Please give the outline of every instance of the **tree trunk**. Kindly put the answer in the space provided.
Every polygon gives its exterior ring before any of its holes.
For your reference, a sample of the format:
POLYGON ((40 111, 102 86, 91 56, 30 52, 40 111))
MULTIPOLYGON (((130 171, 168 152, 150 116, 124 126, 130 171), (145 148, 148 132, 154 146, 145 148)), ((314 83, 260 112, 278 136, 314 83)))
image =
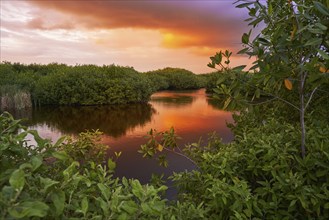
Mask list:
POLYGON ((304 85, 306 78, 306 73, 302 73, 301 75, 300 84, 300 116, 301 134, 301 153, 303 158, 305 158, 306 152, 306 137, 305 120, 305 108, 304 91, 304 85))

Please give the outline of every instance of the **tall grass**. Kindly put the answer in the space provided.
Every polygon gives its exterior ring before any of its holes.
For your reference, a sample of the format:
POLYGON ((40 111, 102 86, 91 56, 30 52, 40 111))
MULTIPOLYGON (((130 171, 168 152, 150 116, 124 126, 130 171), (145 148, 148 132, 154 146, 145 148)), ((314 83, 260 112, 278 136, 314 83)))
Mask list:
POLYGON ((32 107, 31 93, 24 91, 17 86, 15 85, 5 85, 0 87, 0 107, 1 111, 8 110, 18 110, 30 108, 32 107))

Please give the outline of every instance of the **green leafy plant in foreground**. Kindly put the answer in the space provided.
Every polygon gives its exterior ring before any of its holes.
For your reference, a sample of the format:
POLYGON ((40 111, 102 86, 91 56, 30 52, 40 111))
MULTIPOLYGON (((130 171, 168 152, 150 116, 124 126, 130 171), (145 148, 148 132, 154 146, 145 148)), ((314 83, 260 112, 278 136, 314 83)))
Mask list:
MULTIPOLYGON (((249 17, 247 20, 252 28, 248 33, 244 33, 242 37, 242 42, 245 48, 237 53, 244 54, 257 58, 250 69, 255 74, 252 74, 252 81, 244 81, 239 78, 229 85, 219 82, 218 86, 215 90, 215 94, 225 97, 224 107, 231 105, 236 105, 237 102, 250 100, 250 90, 245 91, 242 87, 254 87, 253 91, 252 100, 261 96, 271 97, 272 100, 279 100, 285 103, 295 110, 295 114, 299 115, 300 127, 301 132, 300 137, 300 152, 304 158, 306 155, 306 120, 305 116, 310 104, 320 96, 326 96, 329 80, 328 68, 329 64, 329 31, 328 27, 329 21, 329 3, 327 0, 315 1, 288 1, 286 0, 274 1, 269 0, 265 2, 244 0, 238 0, 236 7, 248 9, 249 17), (262 27, 260 33, 252 39, 252 31, 258 26, 262 27)), ((225 57, 229 60, 230 52, 220 52, 210 58, 212 62, 207 65, 212 68, 220 67, 223 71, 241 71, 244 66, 238 67, 232 70, 224 65, 230 63, 221 59, 225 57)))
POLYGON ((20 124, 20 120, 15 120, 7 113, 2 113, 0 117, 0 211, 0 219, 156 219, 183 219, 187 217, 191 219, 199 219, 203 217, 205 212, 201 206, 197 205, 175 202, 173 206, 169 205, 161 196, 167 187, 161 184, 157 186, 148 185, 142 185, 138 180, 122 178, 114 178, 113 175, 116 164, 111 158, 104 165, 102 151, 105 147, 98 143, 99 132, 89 132, 81 133, 77 139, 61 137, 54 145, 47 140, 40 138, 37 132, 28 130, 20 124), (33 135, 37 145, 30 145, 26 138, 27 134, 33 135))
MULTIPOLYGON (((80 155, 72 152, 74 150, 89 149, 81 146, 84 141, 91 150, 96 145, 88 145, 94 136, 90 133, 80 135, 76 141, 66 142, 63 139, 54 144, 42 139, 33 131, 22 131, 18 134, 18 129, 24 129, 19 122, 6 113, 0 115, 0 141, 1 172, 0 177, 0 212, 3 219, 23 219, 32 218, 55 219, 75 218, 88 219, 237 219, 327 219, 329 211, 329 182, 327 174, 329 170, 329 127, 325 120, 315 119, 309 124, 308 143, 312 150, 303 160, 295 147, 298 143, 298 132, 293 124, 287 123, 272 106, 259 106, 259 111, 243 112, 235 116, 236 125, 232 127, 235 134, 235 141, 224 145, 218 138, 212 137, 207 145, 195 144, 188 145, 183 153, 198 165, 198 169, 190 172, 175 173, 171 178, 179 189, 177 201, 169 202, 160 197, 166 189, 159 180, 153 185, 142 185, 136 180, 132 180, 113 178, 115 162, 110 158, 106 166, 92 161, 77 161, 70 155, 80 155), (27 133, 33 134, 38 146, 30 146, 24 138, 27 133), (74 147, 68 147, 67 153, 64 146, 68 143, 74 147)), ((173 130, 160 134, 160 139, 149 146, 157 147, 155 156, 160 149, 159 144, 166 143, 161 152, 174 145, 173 139, 177 136, 173 130)), ((152 137, 159 138, 152 130, 152 137)))
MULTIPOLYGON (((35 135, 38 144, 32 148, 24 148, 28 143, 24 140, 26 133, 16 134, 20 123, 7 115, 1 115, 1 163, 1 195, 0 199, 2 218, 50 217, 55 218, 73 217, 88 218, 122 217, 126 215, 137 215, 142 210, 151 215, 164 208, 164 203, 157 195, 158 191, 166 190, 164 186, 158 189, 143 186, 136 180, 128 180, 124 179, 119 184, 119 180, 112 177, 115 164, 110 158, 107 167, 89 160, 85 162, 83 166, 76 160, 92 155, 91 149, 100 145, 93 143, 98 134, 82 133, 77 141, 69 140, 63 144, 61 140, 53 146, 35 135), (36 154, 38 147, 45 149, 36 154), (138 208, 142 201, 144 209, 138 208), (48 161, 51 155, 52 161, 48 161)), ((36 135, 35 131, 30 133, 36 135)))
MULTIPOLYGON (((149 140, 142 148, 140 152, 146 157, 157 157, 165 151, 178 152, 196 164, 198 169, 174 174, 170 177, 179 189, 178 200, 196 206, 201 204, 206 213, 205 218, 212 219, 327 219, 329 215, 329 180, 327 174, 329 170, 329 128, 327 120, 311 115, 307 125, 309 138, 307 143, 310 148, 308 155, 303 159, 296 147, 299 143, 298 123, 288 121, 289 113, 283 114, 277 106, 283 103, 278 102, 256 106, 249 111, 242 111, 238 115, 234 115, 235 125, 230 125, 235 135, 235 140, 227 144, 222 143, 219 139, 213 136, 209 139, 208 144, 203 146, 199 143, 194 143, 178 150, 176 142, 171 147, 164 145, 166 138, 161 136, 167 132, 156 133, 152 130, 149 140)), ((171 138, 176 136, 173 129, 166 133, 171 133, 171 138)), ((323 113, 328 109, 322 108, 323 113)))

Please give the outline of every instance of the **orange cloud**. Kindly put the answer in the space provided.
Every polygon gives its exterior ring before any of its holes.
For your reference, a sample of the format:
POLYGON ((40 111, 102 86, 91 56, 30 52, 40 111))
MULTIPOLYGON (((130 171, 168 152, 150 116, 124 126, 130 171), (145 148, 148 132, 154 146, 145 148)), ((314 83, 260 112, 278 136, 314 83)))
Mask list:
MULTIPOLYGON (((124 66, 132 66, 141 71, 147 71, 169 67, 178 67, 188 69, 196 73, 203 73, 212 71, 207 65, 210 56, 221 50, 229 49, 234 52, 241 49, 240 45, 241 33, 246 29, 239 9, 235 9, 230 1, 184 0, 177 1, 137 0, 133 1, 87 0, 74 1, 58 0, 54 1, 42 0, 32 1, 1 1, 1 61, 5 60, 14 62, 33 63, 44 63, 57 62, 71 64, 83 63, 100 65, 113 63, 124 66)), ((232 66, 246 63, 247 57, 232 57, 232 66)))
POLYGON ((103 1, 87 0, 85 1, 28 1, 31 3, 43 9, 46 14, 48 10, 60 12, 67 16, 65 21, 63 18, 56 24, 57 17, 53 17, 52 20, 45 21, 43 14, 33 19, 30 23, 30 27, 46 29, 53 29, 57 28, 68 29, 78 28, 82 27, 90 29, 109 29, 128 28, 157 30, 163 32, 163 46, 168 48, 207 47, 211 48, 226 47, 234 41, 235 45, 228 46, 236 52, 240 47, 240 37, 244 30, 246 30, 246 25, 239 15, 232 15, 232 11, 234 7, 231 2, 209 1, 103 1), (74 26, 69 19, 74 18, 74 26))
POLYGON ((28 23, 28 27, 35 29, 47 30, 60 29, 73 29, 74 27, 73 23, 67 21, 60 23, 48 23, 43 19, 40 17, 38 17, 33 19, 28 23))

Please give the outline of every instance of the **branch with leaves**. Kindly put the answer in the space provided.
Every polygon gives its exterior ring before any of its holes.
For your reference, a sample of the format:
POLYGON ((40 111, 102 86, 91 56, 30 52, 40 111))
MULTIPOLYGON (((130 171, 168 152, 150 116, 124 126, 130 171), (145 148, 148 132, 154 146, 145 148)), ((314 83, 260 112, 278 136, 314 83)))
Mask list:
POLYGON ((185 154, 184 153, 182 149, 178 146, 177 141, 180 138, 176 133, 173 127, 168 131, 162 132, 158 132, 154 129, 151 129, 146 137, 148 140, 146 144, 143 144, 138 152, 144 155, 142 156, 144 157, 151 158, 156 157, 159 162, 159 165, 166 167, 168 167, 168 162, 166 158, 167 154, 164 152, 168 152, 173 153, 182 157, 183 157, 191 162, 198 168, 199 168, 198 164, 192 159, 185 154))

